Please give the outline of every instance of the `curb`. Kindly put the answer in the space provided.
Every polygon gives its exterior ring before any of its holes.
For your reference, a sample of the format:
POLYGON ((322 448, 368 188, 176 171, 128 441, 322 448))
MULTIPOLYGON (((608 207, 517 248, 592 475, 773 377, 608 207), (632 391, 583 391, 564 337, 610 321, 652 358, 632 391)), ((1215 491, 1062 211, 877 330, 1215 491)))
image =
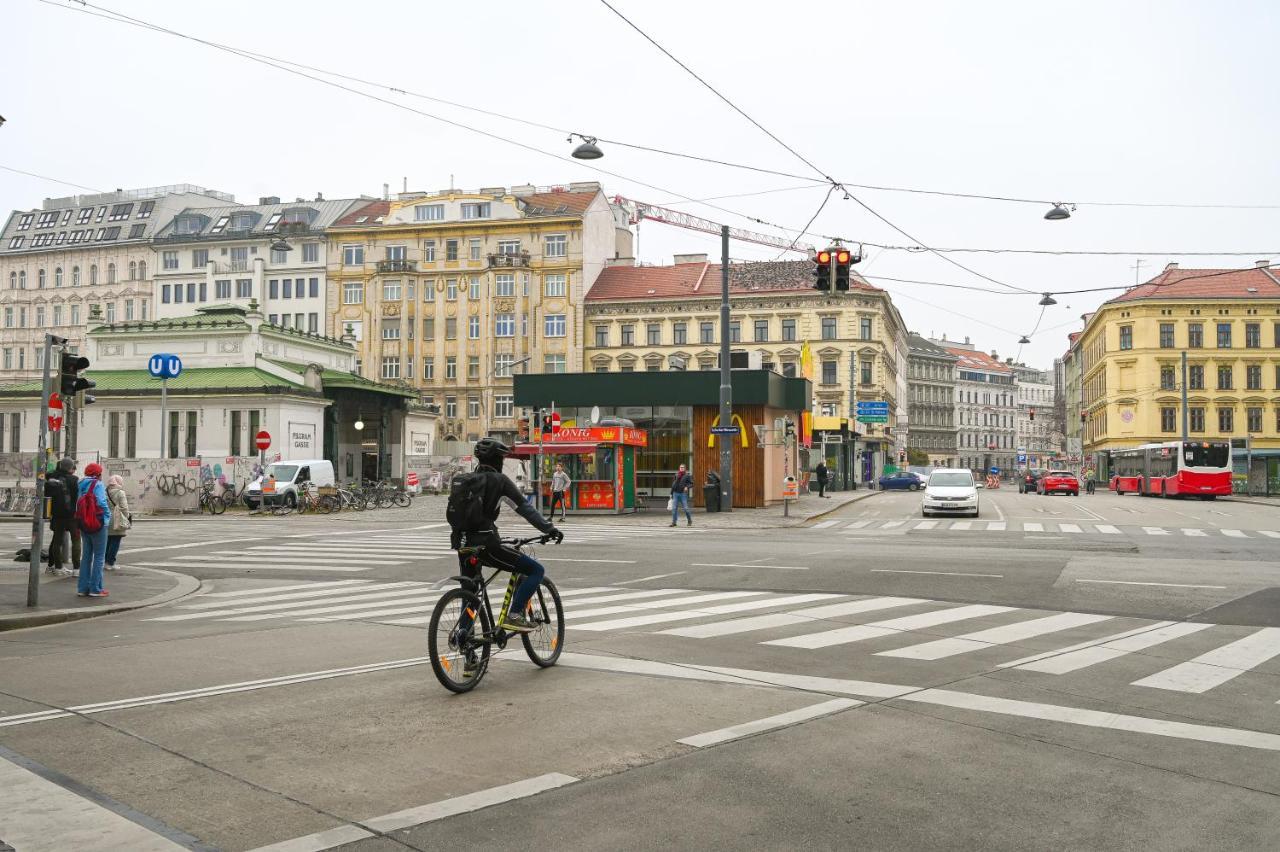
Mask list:
POLYGON ((150 568, 136 567, 129 570, 169 576, 177 579, 177 585, 172 589, 142 600, 125 603, 70 609, 38 610, 34 612, 0 616, 0 632, 49 625, 119 613, 165 604, 196 593, 202 586, 202 582, 197 578, 175 572, 150 568))
POLYGON ((821 513, 809 517, 795 526, 800 526, 809 522, 818 520, 843 508, 848 505, 870 498, 879 494, 886 493, 882 490, 867 490, 864 493, 854 497, 821 513))
POLYGON ((1275 502, 1270 502, 1276 498, 1265 499, 1267 498, 1256 498, 1245 496, 1230 495, 1222 498, 1225 502, 1237 502, 1255 505, 1269 506, 1273 508, 1280 508, 1275 502))

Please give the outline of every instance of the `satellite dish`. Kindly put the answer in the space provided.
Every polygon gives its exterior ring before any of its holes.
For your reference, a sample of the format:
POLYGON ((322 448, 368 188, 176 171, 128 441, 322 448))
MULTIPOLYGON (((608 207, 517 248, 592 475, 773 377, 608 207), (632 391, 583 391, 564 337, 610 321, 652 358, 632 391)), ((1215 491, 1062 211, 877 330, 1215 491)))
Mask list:
POLYGON ((598 423, 600 419, 600 411, 599 406, 593 406, 590 416, 592 425, 598 423))

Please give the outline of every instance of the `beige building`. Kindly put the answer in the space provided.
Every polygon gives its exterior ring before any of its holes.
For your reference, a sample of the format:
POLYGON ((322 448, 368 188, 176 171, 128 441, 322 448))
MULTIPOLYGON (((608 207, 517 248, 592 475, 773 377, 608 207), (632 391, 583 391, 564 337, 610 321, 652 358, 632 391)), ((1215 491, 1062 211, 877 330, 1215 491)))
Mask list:
MULTIPOLYGON (((899 373, 907 358, 907 331, 888 294, 855 275, 848 293, 830 293, 813 289, 812 263, 805 261, 737 263, 731 267, 731 344, 734 351, 746 352, 750 366, 776 370, 786 376, 802 376, 802 347, 807 343, 811 352, 814 414, 819 417, 847 418, 864 438, 859 448, 883 455, 868 458, 870 475, 877 475, 888 454, 898 449, 896 417, 887 424, 853 424, 855 401, 888 401, 890 412, 898 412, 905 402, 900 391, 907 377, 899 373)), ((721 265, 709 263, 706 255, 677 255, 672 267, 635 266, 624 260, 605 269, 586 297, 584 360, 589 371, 718 370, 721 265)))
POLYGON ((67 338, 76 347, 83 345, 90 316, 96 307, 101 322, 110 323, 153 318, 153 275, 157 268, 150 238, 184 207, 235 202, 231 195, 186 184, 48 199, 37 209, 12 212, 0 238, 0 385, 38 378, 42 369, 43 342, 46 332, 67 338))
POLYGON ((357 368, 366 378, 403 382, 419 390, 423 402, 440 406, 440 449, 459 452, 485 433, 514 438, 517 429, 511 382, 512 370, 555 373, 582 370, 582 300, 609 259, 630 252, 631 235, 624 219, 609 203, 596 182, 539 189, 531 186, 405 193, 360 207, 337 220, 328 230, 329 333, 353 337, 359 354, 357 368))

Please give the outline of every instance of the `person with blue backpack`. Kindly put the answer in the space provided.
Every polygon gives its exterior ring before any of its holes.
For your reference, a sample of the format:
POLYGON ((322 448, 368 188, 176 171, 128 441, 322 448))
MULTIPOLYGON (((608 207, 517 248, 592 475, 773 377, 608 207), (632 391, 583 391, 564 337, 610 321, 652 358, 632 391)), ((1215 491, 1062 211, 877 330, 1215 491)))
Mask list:
POLYGON ((108 538, 108 531, 112 514, 105 487, 101 479, 103 470, 100 464, 94 462, 87 465, 78 485, 78 497, 76 505, 76 520, 81 531, 83 550, 78 581, 78 595, 82 597, 107 597, 109 593, 103 589, 103 574, 108 538))

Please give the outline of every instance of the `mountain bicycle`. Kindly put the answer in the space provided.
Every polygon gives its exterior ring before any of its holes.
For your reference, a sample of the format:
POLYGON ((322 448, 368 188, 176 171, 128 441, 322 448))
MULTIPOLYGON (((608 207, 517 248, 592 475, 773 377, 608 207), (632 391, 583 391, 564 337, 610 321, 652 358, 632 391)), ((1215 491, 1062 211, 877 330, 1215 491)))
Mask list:
MULTIPOLYGON (((539 667, 546 668, 555 664, 563 650, 564 616, 559 592, 550 578, 544 577, 526 609, 526 614, 540 626, 529 632, 510 631, 494 627, 496 621, 488 594, 488 586, 499 572, 497 568, 486 579, 482 568, 476 580, 460 576, 449 578, 459 582, 462 587, 449 590, 436 603, 428 626, 428 647, 433 670, 441 685, 455 693, 465 693, 475 688, 486 675, 492 648, 504 649, 511 638, 519 635, 529 658, 539 667), (471 618, 471 624, 465 632, 459 626, 465 611, 471 618), (471 674, 465 673, 469 662, 472 666, 471 674)), ((552 537, 543 535, 529 538, 503 540, 503 544, 522 552, 533 542, 546 543, 552 537)), ((519 583, 524 579, 521 575, 511 574, 499 612, 505 612, 519 583)))

